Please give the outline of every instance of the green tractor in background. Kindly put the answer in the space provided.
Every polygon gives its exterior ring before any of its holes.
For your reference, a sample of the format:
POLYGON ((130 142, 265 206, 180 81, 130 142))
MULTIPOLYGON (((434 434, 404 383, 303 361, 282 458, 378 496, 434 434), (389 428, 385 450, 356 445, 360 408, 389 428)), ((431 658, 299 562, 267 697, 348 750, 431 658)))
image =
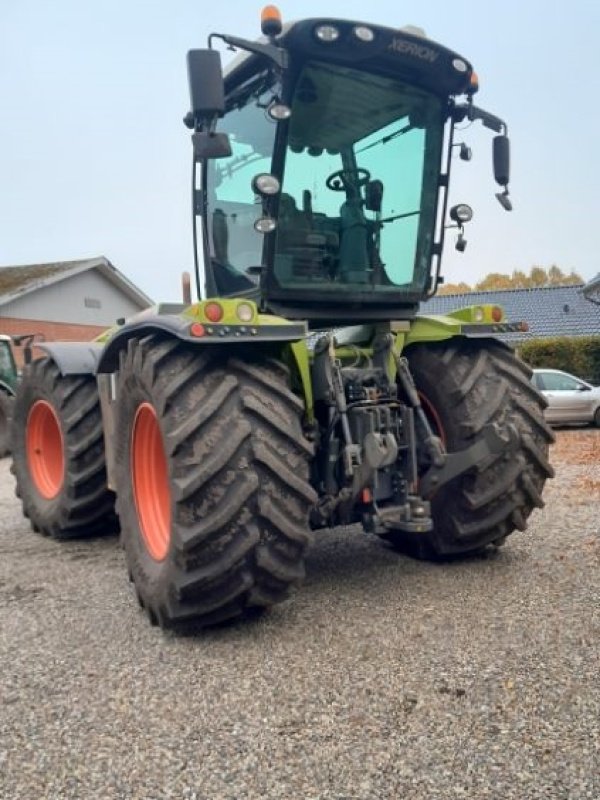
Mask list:
POLYGON ((272 7, 266 8, 259 42, 213 33, 207 49, 188 53, 191 110, 184 121, 193 131, 193 203, 198 303, 162 304, 116 326, 94 343, 42 343, 46 356, 29 365, 18 390, 13 452, 17 492, 34 528, 57 538, 94 535, 119 524, 131 581, 152 622, 175 629, 214 624, 280 602, 304 575, 304 556, 315 530, 354 523, 413 556, 444 560, 501 544, 515 529, 524 530, 533 508, 541 507, 544 482, 554 473, 547 457, 552 435, 543 418, 544 401, 530 382, 530 370, 493 334, 516 329, 496 306, 467 307, 445 317, 417 316, 419 304, 437 290, 446 227, 458 229, 458 249, 464 249, 464 226, 472 212, 465 204, 446 209, 456 123, 477 119, 494 131, 493 160, 500 204, 508 211, 509 148, 505 122, 473 104, 477 81, 469 61, 411 29, 395 29, 338 19, 311 19, 283 26, 272 7), (224 73, 213 41, 217 38, 240 52, 224 73))
POLYGON ((18 378, 18 374, 12 348, 12 340, 10 336, 0 334, 0 457, 6 456, 10 451, 10 422, 12 417, 15 392, 18 378))

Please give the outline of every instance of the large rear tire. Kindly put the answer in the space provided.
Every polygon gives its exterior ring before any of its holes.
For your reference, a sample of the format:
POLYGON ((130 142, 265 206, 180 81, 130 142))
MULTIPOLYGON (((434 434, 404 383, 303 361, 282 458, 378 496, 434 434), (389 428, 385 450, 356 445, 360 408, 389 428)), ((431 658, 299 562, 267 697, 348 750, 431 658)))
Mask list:
POLYGON ((116 435, 117 505, 128 566, 139 600, 154 624, 182 630, 206 626, 243 615, 249 608, 266 608, 286 598, 290 587, 304 578, 304 553, 310 539, 308 515, 317 498, 307 479, 313 450, 302 431, 303 404, 289 389, 289 374, 282 363, 251 351, 237 354, 215 346, 195 347, 153 335, 129 342, 119 365, 116 435))
POLYGON ((96 381, 93 376, 62 376, 56 364, 48 357, 35 361, 26 369, 17 390, 12 431, 13 473, 16 479, 16 492, 22 503, 23 511, 35 530, 58 539, 84 537, 114 532, 116 521, 114 510, 114 495, 107 487, 102 420, 96 381))
POLYGON ((477 552, 489 544, 501 544, 515 529, 526 530, 528 518, 534 508, 543 508, 542 492, 545 481, 555 473, 548 460, 549 446, 555 437, 542 416, 546 401, 530 382, 531 370, 507 347, 495 340, 454 339, 447 342, 413 345, 406 353, 415 382, 431 424, 450 452, 460 451, 476 443, 489 423, 514 426, 519 436, 518 451, 489 457, 487 462, 455 479, 440 489, 432 498, 433 532, 410 535, 394 532, 388 537, 397 548, 417 557, 429 559, 444 558, 477 552))
POLYGON ((10 454, 10 428, 14 405, 14 397, 10 395, 6 392, 0 389, 0 458, 10 454))

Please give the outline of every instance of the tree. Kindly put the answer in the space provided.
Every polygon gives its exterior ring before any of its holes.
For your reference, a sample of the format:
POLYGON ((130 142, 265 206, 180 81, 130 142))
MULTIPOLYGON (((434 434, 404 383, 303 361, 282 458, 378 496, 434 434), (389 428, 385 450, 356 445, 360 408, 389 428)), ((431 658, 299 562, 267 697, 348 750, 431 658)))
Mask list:
POLYGON ((438 295, 465 294, 475 291, 486 291, 531 288, 550 286, 566 286, 582 284, 583 280, 580 275, 573 270, 567 275, 558 265, 554 264, 547 269, 537 265, 532 266, 528 274, 521 269, 514 269, 511 275, 495 272, 488 274, 473 287, 464 282, 445 284, 438 291, 438 295))
POLYGON ((551 285, 563 285, 566 277, 562 270, 558 266, 554 264, 548 269, 548 283, 551 285))
POLYGON ((436 294, 440 295, 463 294, 469 293, 473 291, 472 287, 468 284, 464 282, 460 282, 456 284, 451 283, 442 285, 436 294))
POLYGON ((479 291, 500 290, 513 288, 511 277, 508 275, 500 273, 489 273, 484 279, 476 284, 475 289, 479 291))
POLYGON ((549 282, 549 277, 546 271, 543 267, 539 266, 532 266, 529 276, 529 287, 541 287, 547 285, 549 282))
POLYGON ((565 274, 557 265, 553 264, 548 270, 548 282, 552 285, 556 285, 565 286, 579 284, 584 282, 581 276, 572 269, 569 274, 565 274))
POLYGON ((518 289, 527 288, 528 282, 528 277, 525 272, 521 270, 515 269, 512 273, 511 279, 513 288, 518 289))
POLYGON ((577 273, 573 269, 565 278, 562 285, 578 285, 584 283, 583 278, 577 273))

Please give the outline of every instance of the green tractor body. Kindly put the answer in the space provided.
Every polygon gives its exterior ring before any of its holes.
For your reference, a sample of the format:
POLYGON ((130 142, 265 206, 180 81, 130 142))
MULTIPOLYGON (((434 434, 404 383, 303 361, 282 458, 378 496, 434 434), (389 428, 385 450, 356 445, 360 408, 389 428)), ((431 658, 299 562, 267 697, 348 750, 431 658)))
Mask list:
POLYGON ((447 558, 502 544, 514 529, 524 530, 552 471, 547 455, 552 435, 543 420, 543 399, 529 382, 530 370, 493 334, 519 329, 495 306, 466 307, 444 317, 418 315, 419 304, 436 291, 446 228, 458 230, 457 248, 464 249, 464 225, 472 215, 468 205, 446 208, 456 123, 477 119, 494 132, 493 162, 501 206, 510 211, 506 123, 472 104, 477 82, 469 61, 415 32, 334 19, 306 20, 283 27, 267 17, 260 42, 213 34, 241 52, 223 75, 217 50, 193 50, 187 55, 192 109, 183 121, 193 132, 193 213, 198 303, 162 304, 114 327, 93 343, 42 343, 47 356, 30 364, 20 388, 15 421, 14 469, 25 512, 35 527, 59 538, 99 533, 119 523, 136 594, 153 622, 173 628, 211 624, 280 602, 304 574, 303 557, 315 530, 354 523, 416 557, 447 558))
POLYGON ((0 457, 7 455, 10 450, 9 429, 18 377, 17 369, 13 353, 11 337, 0 333, 0 457))

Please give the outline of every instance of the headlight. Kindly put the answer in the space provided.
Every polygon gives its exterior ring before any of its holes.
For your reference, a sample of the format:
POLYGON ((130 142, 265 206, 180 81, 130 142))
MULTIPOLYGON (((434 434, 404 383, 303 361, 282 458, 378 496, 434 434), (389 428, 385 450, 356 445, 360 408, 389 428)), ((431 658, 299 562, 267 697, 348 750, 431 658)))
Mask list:
POLYGON ((273 232, 276 228, 277 225, 275 220, 269 217, 261 217, 255 221, 254 226, 256 231, 262 234, 267 234, 273 232))
POLYGON ((374 31, 366 26, 356 26, 353 31, 356 37, 363 42, 368 43, 373 41, 375 37, 374 31))
POLYGON ((266 195, 270 196, 278 193, 280 189, 280 184, 278 179, 274 176, 268 173, 262 173, 255 176, 252 180, 252 188, 254 192, 262 195, 266 195))
POLYGON ((315 30, 315 34, 317 38, 321 41, 326 43, 330 43, 336 41, 339 37, 340 33, 338 28, 332 25, 319 25, 315 30))
POLYGON ((451 219, 458 224, 463 224, 470 221, 473 216, 473 209, 468 205, 463 203, 452 207, 449 213, 451 219))
POLYGON ((237 304, 236 312, 238 319, 243 322, 248 323, 252 321, 254 317, 254 310, 252 306, 248 303, 242 303, 237 304))
POLYGON ((279 121, 288 119, 291 115, 291 109, 286 105, 281 103, 275 102, 270 105, 267 110, 267 114, 273 119, 279 121))

